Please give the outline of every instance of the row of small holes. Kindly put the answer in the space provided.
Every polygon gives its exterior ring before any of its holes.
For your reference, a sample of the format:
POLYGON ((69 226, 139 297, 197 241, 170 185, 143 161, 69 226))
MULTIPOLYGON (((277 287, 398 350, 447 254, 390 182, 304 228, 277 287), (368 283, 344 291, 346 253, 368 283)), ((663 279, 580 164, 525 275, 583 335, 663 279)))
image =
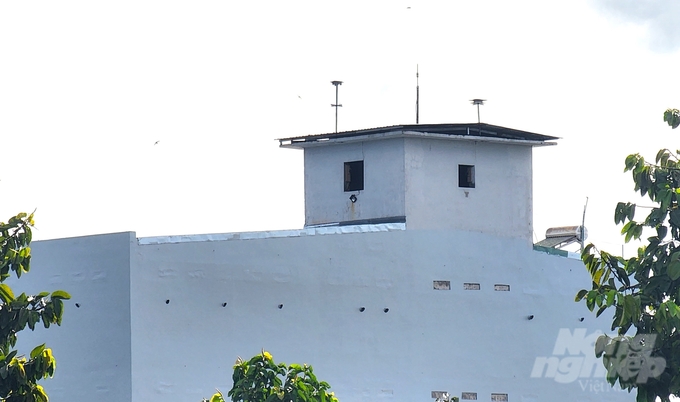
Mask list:
MULTIPOLYGON (((365 307, 361 306, 359 309, 360 312, 364 312, 365 311, 365 307)), ((384 313, 388 313, 389 312, 389 308, 384 308, 383 311, 384 313)), ((285 306, 283 304, 279 304, 277 307, 280 309, 281 309, 285 306)), ((228 303, 226 302, 221 303, 222 307, 226 307, 228 303)), ((169 304, 171 300, 167 299, 166 299, 165 304, 169 304)), ((76 306, 79 307, 79 305, 80 304, 76 303, 76 306)))
MULTIPOLYGON (((363 313, 363 312, 367 309, 363 306, 359 308, 359 311, 363 313)), ((531 315, 527 316, 528 320, 533 320, 534 316, 535 315, 531 315)), ((389 308, 384 308, 382 312, 387 313, 389 312, 389 308)), ((283 304, 279 304, 277 308, 281 309, 285 306, 283 304)), ((221 303, 222 307, 226 307, 228 303, 226 302, 221 303)), ((583 322, 584 321, 584 317, 580 317, 578 321, 583 322)), ((169 304, 171 300, 167 299, 166 298, 165 304, 169 304)), ((76 308, 80 308, 80 304, 79 303, 75 303, 76 308)))

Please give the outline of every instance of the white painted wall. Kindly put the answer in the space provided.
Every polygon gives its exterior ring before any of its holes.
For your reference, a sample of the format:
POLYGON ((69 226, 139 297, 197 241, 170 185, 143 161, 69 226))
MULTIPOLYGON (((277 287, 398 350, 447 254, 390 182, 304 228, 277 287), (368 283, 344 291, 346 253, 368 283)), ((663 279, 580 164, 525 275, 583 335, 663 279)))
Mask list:
POLYGON ((508 144, 423 138, 406 138, 405 142, 406 178, 406 206, 407 228, 416 229, 446 228, 480 232, 523 239, 528 245, 532 240, 532 146, 508 144), (458 181, 458 164, 475 165, 475 188, 460 188, 458 181))
MULTIPOLYGON (((490 393, 508 393, 511 401, 623 401, 621 393, 597 393, 582 389, 583 383, 559 384, 551 378, 529 378, 537 356, 551 356, 559 328, 607 328, 607 318, 594 320, 582 304, 573 303, 575 293, 590 282, 581 261, 535 252, 521 239, 452 230, 400 230, 397 224, 359 227, 307 229, 277 233, 170 237, 135 240, 131 233, 36 242, 34 246, 34 271, 19 282, 26 289, 64 288, 75 296, 65 311, 63 327, 21 336, 25 344, 47 341, 58 357, 58 376, 44 383, 53 402, 101 400, 105 401, 162 402, 197 401, 212 394, 215 386, 226 392, 230 389, 232 366, 237 356, 248 358, 266 347, 278 361, 311 363, 320 378, 329 382, 342 402, 385 400, 406 401, 430 400, 430 391, 443 390, 459 397, 462 392, 477 392, 480 400, 490 400, 490 393), (433 290, 433 280, 450 280, 452 290, 433 290), (480 283, 480 291, 463 290, 464 282, 480 283), (494 284, 510 284, 510 292, 493 291, 494 284)), ((583 381, 603 381, 586 377, 583 381)))
POLYGON ((378 141, 371 141, 317 146, 305 148, 304 153, 305 179, 305 225, 311 225, 368 219, 404 216, 404 141, 401 137, 378 141), (344 162, 364 160, 364 190, 359 192, 344 192, 344 162), (358 199, 356 203, 352 203, 348 198, 355 193, 358 199))
POLYGON ((508 393, 511 400, 562 401, 621 400, 620 394, 605 395, 583 392, 578 383, 560 384, 549 378, 529 379, 536 356, 551 356, 559 328, 607 326, 605 319, 595 322, 584 306, 573 302, 574 294, 590 280, 580 261, 535 252, 521 240, 453 230, 407 230, 401 231, 223 241, 141 245, 137 249, 132 273, 133 401, 188 401, 209 395, 215 385, 226 392, 231 386, 231 367, 237 356, 248 358, 266 347, 279 361, 312 363, 318 376, 330 383, 341 401, 373 401, 380 398, 398 401, 429 400, 431 390, 445 390, 460 397, 461 392, 477 392, 480 400, 490 400, 491 392, 508 393), (433 280, 451 280, 451 291, 433 291, 433 280), (464 282, 480 283, 480 291, 463 291, 464 282), (494 292, 494 284, 510 284, 511 292, 494 292))
POLYGON ((32 247, 32 270, 18 280, 12 279, 8 281, 15 291, 36 294, 42 291, 66 290, 73 298, 66 302, 62 326, 52 326, 46 330, 40 323, 32 333, 28 328, 19 334, 18 350, 27 355, 33 347, 43 343, 52 348, 57 361, 56 377, 42 382, 52 402, 68 402, 89 401, 118 402, 131 400, 130 269, 130 250, 132 242, 137 247, 133 232, 33 242, 32 247))
POLYGON ((311 225, 400 216, 406 216, 407 228, 412 229, 455 229, 480 232, 522 239, 528 244, 532 242, 532 147, 528 145, 482 142, 454 139, 401 137, 340 144, 325 144, 305 147, 305 175, 306 225, 311 225), (343 192, 343 163, 363 159, 365 171, 365 188, 357 194, 357 203, 349 201, 350 192, 343 192), (458 181, 458 164, 475 165, 476 188, 460 188, 458 181))

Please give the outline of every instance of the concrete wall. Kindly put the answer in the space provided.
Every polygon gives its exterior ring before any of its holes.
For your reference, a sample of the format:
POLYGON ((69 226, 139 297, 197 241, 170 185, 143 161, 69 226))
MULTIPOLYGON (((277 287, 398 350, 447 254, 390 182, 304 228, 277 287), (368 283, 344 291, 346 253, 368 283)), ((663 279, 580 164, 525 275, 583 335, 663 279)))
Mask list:
POLYGON ((87 401, 118 402, 131 400, 130 260, 130 246, 136 240, 133 233, 102 235, 34 242, 32 246, 32 271, 18 279, 10 279, 9 284, 18 292, 36 294, 42 291, 66 290, 73 298, 66 302, 62 326, 52 326, 46 330, 40 323, 33 332, 27 329, 19 334, 18 347, 21 353, 28 354, 33 347, 43 343, 52 348, 57 361, 56 377, 42 382, 52 402, 70 402, 87 401))
POLYGON ((480 232, 522 239, 529 245, 532 240, 532 150, 531 146, 428 138, 395 138, 395 139, 328 145, 305 148, 305 201, 306 225, 310 225, 401 216, 405 216, 408 229, 455 229, 480 232), (365 172, 364 191, 345 192, 343 186, 343 162, 363 160, 365 172), (475 166, 475 188, 460 188, 458 181, 458 168, 460 164, 475 166), (358 200, 353 204, 349 199, 350 194, 357 194, 358 200))
MULTIPOLYGON (((35 242, 33 272, 12 284, 28 291, 63 289, 74 295, 66 308, 63 326, 21 334, 22 351, 46 341, 58 358, 57 377, 43 382, 53 402, 104 401, 163 402, 198 401, 213 394, 215 386, 226 392, 231 388, 232 365, 237 356, 249 358, 265 347, 278 361, 312 364, 318 377, 329 382, 342 402, 385 400, 406 401, 430 400, 430 391, 446 391, 459 398, 463 392, 476 392, 479 400, 489 400, 492 393, 507 394, 510 401, 622 401, 621 392, 592 392, 593 383, 605 390, 604 380, 588 372, 577 380, 559 384, 549 374, 531 378, 537 357, 552 356, 560 329, 592 331, 608 327, 608 318, 594 319, 583 304, 573 303, 575 293, 590 282, 581 261, 534 252, 523 240, 466 231, 404 229, 404 224, 314 229, 295 231, 134 239, 130 233, 35 242), (451 290, 435 290, 433 281, 449 281, 451 290), (465 283, 479 284, 479 290, 465 290, 465 283), (494 291, 497 284, 509 286, 509 291, 494 291)), ((586 345, 583 354, 592 351, 592 345, 586 345)))
POLYGON ((551 356, 559 329, 607 327, 606 318, 595 322, 584 306, 573 302, 574 294, 590 280, 580 261, 535 252, 521 240, 453 230, 408 230, 379 233, 359 233, 220 241, 205 241, 146 244, 138 246, 132 272, 133 402, 197 400, 212 393, 215 386, 226 392, 231 388, 231 367, 237 356, 248 358, 265 348, 279 361, 312 364, 318 377, 329 382, 342 402, 386 400, 405 401, 430 400, 430 391, 443 390, 460 397, 462 392, 477 392, 480 400, 490 400, 491 393, 507 393, 510 401, 586 401, 621 400, 621 393, 597 394, 582 389, 582 383, 559 384, 552 378, 529 378, 537 356, 551 356), (450 280, 451 290, 433 290, 434 280, 450 280), (481 290, 464 290, 464 283, 478 283, 481 290), (494 291, 495 284, 510 285, 510 291, 494 291))
POLYGON ((532 150, 530 146, 465 141, 407 138, 405 142, 406 200, 407 228, 419 229, 446 228, 480 232, 523 239, 528 245, 532 240, 532 150), (460 188, 458 181, 458 164, 475 165, 475 188, 460 188))
POLYGON ((389 140, 361 142, 305 148, 304 153, 305 175, 305 224, 309 225, 400 216, 404 216, 404 158, 403 139, 391 139, 389 140), (344 192, 344 162, 364 160, 364 190, 357 192, 344 192), (357 194, 357 202, 353 203, 349 200, 350 194, 357 194))

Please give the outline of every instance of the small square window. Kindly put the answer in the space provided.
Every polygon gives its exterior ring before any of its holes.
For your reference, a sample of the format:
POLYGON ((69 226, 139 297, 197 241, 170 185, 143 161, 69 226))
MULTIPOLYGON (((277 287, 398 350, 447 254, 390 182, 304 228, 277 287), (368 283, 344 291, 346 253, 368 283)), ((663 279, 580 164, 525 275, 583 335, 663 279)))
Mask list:
POLYGON ((475 188, 475 169, 474 165, 458 165, 459 175, 459 187, 466 188, 475 188))
POLYGON ((352 162, 344 162, 344 191, 346 192, 364 190, 364 168, 363 161, 354 161, 352 162))

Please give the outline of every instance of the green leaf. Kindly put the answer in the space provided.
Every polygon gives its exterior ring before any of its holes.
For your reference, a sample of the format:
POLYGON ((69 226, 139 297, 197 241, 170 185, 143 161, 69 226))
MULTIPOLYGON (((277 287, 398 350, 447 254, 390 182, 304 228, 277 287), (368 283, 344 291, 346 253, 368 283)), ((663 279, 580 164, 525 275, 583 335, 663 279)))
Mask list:
POLYGON ((638 156, 638 154, 631 154, 626 157, 625 162, 625 168, 624 172, 626 172, 634 168, 637 162, 638 156))
POLYGON ((48 402, 48 398, 42 386, 38 385, 36 385, 32 392, 33 397, 36 402, 48 402))
POLYGON ((615 210, 615 214, 614 218, 615 224, 623 223, 626 215, 625 208, 625 204, 621 202, 619 202, 616 207, 615 210))
POLYGON ((655 400, 649 401, 646 390, 640 386, 637 393, 636 402, 652 402, 655 400))
MULTIPOLYGON (((610 289, 606 294, 607 298, 606 301, 606 305, 609 307, 615 304, 616 296, 617 293, 615 289, 610 289)), ((613 281, 613 279, 609 281, 613 281)), ((613 288, 613 283, 612 286, 613 288)))
POLYGON ((42 354, 42 353, 45 348, 45 344, 41 344, 33 349, 30 354, 31 359, 35 359, 37 357, 42 354))
POLYGON ((671 225, 676 227, 680 227, 680 209, 673 209, 669 214, 669 221, 671 225))
POLYGON ((11 362, 13 358, 17 355, 18 351, 14 350, 7 355, 5 359, 5 363, 7 363, 11 362))
POLYGON ((14 299, 14 295, 11 288, 6 284, 0 284, 0 297, 6 304, 11 303, 14 299))
POLYGON ((605 270, 603 269, 598 269, 593 276, 593 281, 599 285, 600 283, 605 270))
POLYGON ((655 160, 658 164, 662 159, 665 154, 667 154, 667 150, 666 149, 662 149, 658 151, 655 160))
POLYGON ((601 357, 605 350, 605 348, 609 342, 610 338, 606 335, 602 335, 596 340, 595 347, 595 354, 597 358, 601 357))
POLYGON ((575 302, 579 302, 580 301, 585 297, 588 292, 586 289, 581 289, 577 294, 575 298, 575 302))
POLYGON ((667 273, 669 277, 673 280, 677 280, 680 276, 680 261, 676 260, 674 260, 668 265, 667 269, 667 273))
POLYGON ((596 318, 600 316, 607 308, 608 307, 605 303, 605 305, 602 305, 598 310, 596 314, 596 318))
POLYGON ((658 237, 661 241, 666 237, 667 233, 667 227, 663 225, 661 225, 656 228, 658 237))
POLYGON ((56 320, 57 325, 61 325, 62 318, 63 312, 63 302, 62 300, 57 298, 52 300, 53 307, 54 309, 54 313, 56 320))
POLYGON ((597 291, 593 290, 592 290, 587 293, 586 300, 586 304, 587 308, 592 312, 594 308, 597 295, 597 291))
POLYGON ((54 291, 51 295, 51 298, 55 299, 55 298, 68 300, 69 299, 71 298, 70 294, 62 290, 56 290, 58 291, 54 291))
POLYGON ((680 111, 677 109, 672 109, 668 108, 664 113, 664 122, 666 122, 673 129, 677 128, 680 124, 680 111))
POLYGON ((210 402, 225 402, 221 394, 220 393, 216 393, 211 397, 210 402))

